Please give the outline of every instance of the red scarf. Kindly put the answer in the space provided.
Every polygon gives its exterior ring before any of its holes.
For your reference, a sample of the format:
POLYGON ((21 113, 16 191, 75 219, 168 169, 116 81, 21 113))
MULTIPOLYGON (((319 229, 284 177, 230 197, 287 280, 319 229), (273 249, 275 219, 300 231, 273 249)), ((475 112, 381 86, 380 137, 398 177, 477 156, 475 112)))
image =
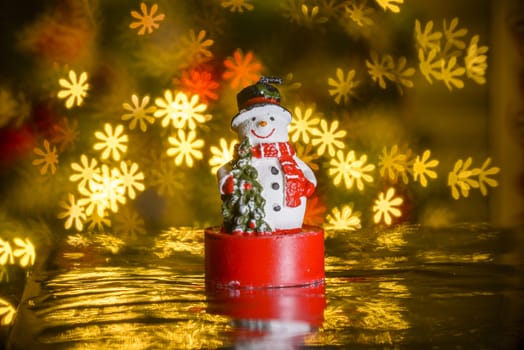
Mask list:
POLYGON ((278 158, 285 177, 285 190, 286 206, 293 207, 298 207, 301 203, 301 196, 309 197, 314 192, 314 184, 309 181, 305 176, 294 159, 295 151, 292 145, 288 142, 281 142, 277 143, 262 143, 252 147, 252 153, 255 158, 278 158))

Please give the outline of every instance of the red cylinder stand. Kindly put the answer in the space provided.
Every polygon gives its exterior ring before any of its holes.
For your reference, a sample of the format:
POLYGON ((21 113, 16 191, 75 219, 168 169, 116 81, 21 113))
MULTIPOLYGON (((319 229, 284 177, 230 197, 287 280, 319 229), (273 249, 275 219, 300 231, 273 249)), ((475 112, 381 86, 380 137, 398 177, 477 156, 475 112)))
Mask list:
POLYGON ((267 288, 301 286, 323 283, 325 277, 324 266, 324 233, 322 228, 313 226, 304 226, 300 232, 265 235, 235 235, 221 232, 220 227, 209 228, 205 230, 205 269, 207 285, 216 288, 267 288))

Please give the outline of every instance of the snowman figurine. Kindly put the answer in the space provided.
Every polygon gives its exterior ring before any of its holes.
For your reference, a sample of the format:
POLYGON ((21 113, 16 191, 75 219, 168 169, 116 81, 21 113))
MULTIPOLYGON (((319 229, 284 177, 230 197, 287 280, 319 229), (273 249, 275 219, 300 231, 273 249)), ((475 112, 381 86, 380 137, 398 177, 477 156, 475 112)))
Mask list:
POLYGON ((296 156, 294 148, 288 141, 288 127, 292 117, 290 112, 280 104, 279 90, 270 84, 282 83, 282 79, 270 77, 262 77, 258 82, 243 89, 237 95, 238 113, 232 118, 231 127, 238 135, 240 142, 236 149, 234 160, 221 167, 217 174, 223 202, 222 209, 224 220, 224 230, 231 233, 244 234, 294 233, 301 230, 306 207, 306 199, 313 194, 316 184, 316 179, 312 169, 296 156))

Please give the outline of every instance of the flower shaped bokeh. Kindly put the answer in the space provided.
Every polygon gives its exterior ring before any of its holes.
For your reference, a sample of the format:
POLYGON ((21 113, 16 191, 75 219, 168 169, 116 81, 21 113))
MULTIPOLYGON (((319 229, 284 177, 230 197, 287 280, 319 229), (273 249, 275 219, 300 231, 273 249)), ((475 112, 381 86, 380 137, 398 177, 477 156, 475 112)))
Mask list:
MULTIPOLYGON (((468 213, 473 204, 486 209, 488 199, 500 184, 498 158, 488 152, 489 141, 479 139, 488 133, 467 117, 436 115, 431 106, 447 104, 447 99, 476 99, 487 91, 489 62, 486 31, 473 24, 470 18, 451 13, 441 18, 424 12, 424 5, 406 3, 402 0, 283 2, 228 1, 156 2, 77 2, 66 0, 78 23, 89 23, 89 35, 80 36, 69 23, 63 29, 71 50, 78 49, 79 55, 64 55, 63 45, 49 46, 44 53, 33 49, 22 53, 30 65, 0 86, 0 120, 7 131, 1 145, 3 155, 19 158, 5 166, 5 173, 22 191, 13 186, 4 195, 6 201, 49 187, 48 205, 39 206, 35 216, 51 217, 66 231, 111 231, 132 241, 149 229, 164 226, 201 226, 220 222, 220 198, 215 175, 218 168, 232 159, 236 142, 230 129, 231 118, 238 112, 234 96, 244 87, 257 81, 262 75, 283 77, 281 104, 293 114, 288 136, 300 156, 315 172, 319 184, 306 221, 322 223, 328 230, 355 230, 367 225, 389 225, 406 220, 422 220, 436 202, 458 215, 462 209, 468 213), (465 143, 460 131, 475 133, 475 147, 447 147, 452 136, 456 145, 465 143), (42 57, 69 57, 68 62, 46 60, 42 57)), ((44 8, 37 23, 19 31, 20 49, 28 46, 48 22, 56 27, 58 8, 44 8)), ((37 206, 31 196, 15 201, 19 211, 37 206)), ((475 115, 479 108, 463 114, 475 115)), ((12 202, 5 210, 15 211, 12 202)), ((443 224, 450 216, 442 215, 443 224)))

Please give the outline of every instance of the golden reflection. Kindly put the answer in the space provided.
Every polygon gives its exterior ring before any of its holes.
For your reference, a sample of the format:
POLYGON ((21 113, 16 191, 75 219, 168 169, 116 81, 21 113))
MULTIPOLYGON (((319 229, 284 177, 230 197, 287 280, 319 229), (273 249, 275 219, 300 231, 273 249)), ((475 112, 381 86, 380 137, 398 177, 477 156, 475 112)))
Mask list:
POLYGON ((376 239, 377 249, 386 249, 390 251, 397 251, 408 243, 406 241, 404 238, 404 231, 400 230, 394 230, 381 232, 376 239))
POLYGON ((133 322, 128 322, 119 324, 84 326, 63 332, 59 337, 45 339, 48 344, 64 342, 72 342, 72 347, 67 347, 71 349, 94 350, 115 348, 131 350, 156 349, 202 349, 219 348, 226 343, 219 334, 228 331, 229 325, 212 326, 203 320, 178 322, 170 324, 152 324, 133 322))
POLYGON ((306 342, 308 344, 314 344, 320 340, 324 344, 330 344, 334 345, 343 343, 341 339, 337 339, 336 330, 351 327, 353 320, 354 301, 353 299, 356 294, 357 284, 346 278, 330 278, 326 285, 326 296, 329 301, 324 312, 324 321, 322 326, 317 333, 310 336, 306 342))
POLYGON ((125 242, 121 239, 112 235, 103 233, 98 233, 94 234, 88 233, 76 233, 78 234, 68 236, 66 241, 71 247, 80 248, 97 247, 109 252, 113 254, 117 254, 121 248, 125 246, 125 242))
POLYGON ((117 254, 121 248, 125 245, 124 241, 118 238, 108 234, 98 234, 94 236, 94 242, 100 245, 106 249, 107 250, 114 254, 117 254))
POLYGON ((395 298, 407 298, 411 296, 411 292, 410 294, 408 287, 403 284, 399 283, 399 281, 390 280, 388 281, 383 281, 379 282, 378 287, 383 295, 390 295, 395 298))
POLYGON ((483 263, 492 262, 494 258, 490 253, 483 253, 479 252, 475 253, 457 254, 451 254, 445 251, 435 251, 428 250, 417 253, 417 257, 422 259, 427 262, 436 263, 483 263))
POLYGON ((161 233, 155 240, 155 244, 153 248, 154 254, 161 258, 166 258, 180 252, 188 252, 195 255, 204 255, 203 235, 204 237, 203 230, 189 227, 181 227, 179 228, 172 228, 161 233))
POLYGON ((400 305, 396 302, 389 302, 386 300, 374 300, 371 302, 365 302, 357 307, 357 312, 361 313, 361 319, 357 321, 357 325, 361 325, 365 328, 376 330, 382 330, 387 331, 391 330, 408 329, 410 324, 403 317, 402 313, 406 312, 406 308, 400 305))
POLYGON ((75 269, 58 275, 45 283, 52 298, 34 298, 28 303, 44 325, 59 330, 55 332, 42 332, 39 341, 49 345, 71 343, 74 349, 80 349, 124 347, 134 349, 177 349, 216 348, 224 345, 231 330, 229 319, 223 316, 207 313, 202 277, 190 276, 177 276, 168 268, 123 267, 95 268, 75 269))
POLYGON ((368 263, 372 266, 371 268, 375 270, 379 270, 390 269, 397 267, 401 263, 406 262, 408 261, 407 257, 403 256, 384 256, 386 257, 377 258, 373 258, 369 259, 368 263))
POLYGON ((304 343, 311 346, 323 344, 329 344, 333 346, 338 346, 351 344, 372 346, 377 344, 388 345, 397 344, 405 338, 405 331, 412 327, 407 319, 407 308, 404 304, 406 299, 411 297, 410 291, 400 278, 389 279, 365 277, 356 277, 351 279, 347 278, 330 278, 326 285, 326 291, 329 302, 324 313, 324 323, 317 333, 309 335, 304 343), (341 334, 340 329, 346 330, 341 334))
POLYGON ((89 240, 86 235, 78 233, 74 235, 68 235, 66 241, 70 246, 75 247, 85 247, 89 245, 90 244, 89 240))
POLYGON ((336 235, 329 231, 325 232, 328 239, 326 243, 328 253, 325 258, 325 268, 327 272, 345 272, 349 270, 381 270, 386 269, 399 268, 408 261, 409 246, 408 245, 410 236, 417 233, 419 229, 417 225, 400 225, 392 227, 384 227, 383 229, 369 230, 364 229, 352 231, 336 231, 336 235))
MULTIPOLYGON (((403 298, 410 295, 406 287, 396 282, 387 283, 387 291, 386 293, 381 289, 385 286, 380 282, 378 286, 380 291, 377 297, 364 300, 356 307, 356 311, 359 317, 354 320, 354 326, 377 331, 383 331, 380 336, 377 332, 373 337, 373 343, 392 343, 388 341, 392 336, 391 331, 405 330, 410 327, 409 322, 404 318, 407 311, 406 307, 401 305, 401 301, 398 300, 399 294, 403 298)), ((359 335, 367 338, 364 332, 359 335)), ((397 338, 395 341, 401 340, 397 338)), ((401 333, 396 334, 401 335, 401 333)))
POLYGON ((359 260, 353 259, 348 259, 340 257, 334 256, 326 256, 325 259, 325 271, 328 272, 335 271, 348 270, 352 269, 352 265, 357 265, 359 262, 359 260))
MULTIPOLYGON (((155 340, 156 345, 164 345, 169 344, 168 347, 172 349, 187 349, 210 348, 217 348, 224 345, 224 340, 218 337, 220 332, 230 327, 228 326, 219 326, 220 324, 216 319, 210 322, 203 316, 201 319, 191 320, 176 323, 170 327, 166 326, 160 327, 156 330, 155 335, 158 340, 155 340)), ((228 319, 225 318, 220 321, 223 323, 228 319)), ((204 316, 209 314, 203 313, 204 316)))

